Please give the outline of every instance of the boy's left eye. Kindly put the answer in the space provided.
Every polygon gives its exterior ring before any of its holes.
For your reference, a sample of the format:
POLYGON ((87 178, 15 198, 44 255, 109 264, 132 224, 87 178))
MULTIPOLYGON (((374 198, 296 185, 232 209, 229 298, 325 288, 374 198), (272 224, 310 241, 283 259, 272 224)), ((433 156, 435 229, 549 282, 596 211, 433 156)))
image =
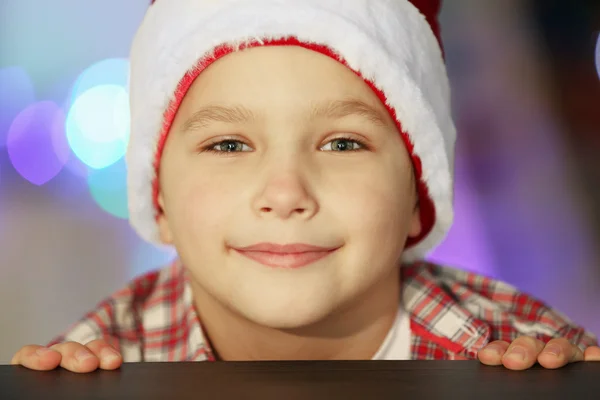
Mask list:
POLYGON ((330 141, 325 145, 321 149, 321 150, 341 152, 346 152, 357 151, 365 148, 364 144, 359 141, 353 139, 345 138, 337 138, 330 141))

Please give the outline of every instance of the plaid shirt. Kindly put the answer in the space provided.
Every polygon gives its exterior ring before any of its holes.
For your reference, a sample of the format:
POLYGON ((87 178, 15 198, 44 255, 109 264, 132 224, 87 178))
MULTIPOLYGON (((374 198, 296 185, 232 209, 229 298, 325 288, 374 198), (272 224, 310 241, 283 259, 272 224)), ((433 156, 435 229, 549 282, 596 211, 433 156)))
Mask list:
MULTIPOLYGON (((480 275, 423 262, 402 266, 402 306, 411 318, 411 359, 475 359, 478 351, 492 340, 511 341, 522 335, 532 336, 546 342, 552 338, 563 337, 583 348, 597 344, 596 337, 546 305, 506 284, 480 275)), ((195 311, 187 272, 179 262, 174 262, 170 267, 144 275, 130 283, 127 287, 101 303, 66 333, 52 341, 50 345, 66 341, 85 343, 97 339, 104 339, 120 351, 125 362, 194 361, 211 361, 215 359, 203 334, 201 324, 195 311)))

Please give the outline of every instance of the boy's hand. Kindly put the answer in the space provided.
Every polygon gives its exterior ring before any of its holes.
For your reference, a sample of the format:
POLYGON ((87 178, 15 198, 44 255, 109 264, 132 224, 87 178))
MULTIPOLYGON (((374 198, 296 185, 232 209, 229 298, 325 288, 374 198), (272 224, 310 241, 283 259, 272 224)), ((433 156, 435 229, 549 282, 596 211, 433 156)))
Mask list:
POLYGON ((503 365, 507 368, 513 370, 522 370, 527 369, 538 363, 548 369, 554 369, 562 367, 568 363, 582 361, 600 361, 600 347, 596 346, 591 346, 584 352, 578 347, 574 345, 562 338, 550 340, 547 344, 535 338, 523 336, 516 339, 511 343, 503 341, 495 341, 490 343, 481 350, 478 354, 478 358, 480 362, 486 365, 503 365))
POLYGON ((27 368, 35 370, 44 371, 55 369, 59 366, 70 371, 80 373, 92 372, 97 369, 111 370, 119 368, 122 363, 122 357, 114 348, 102 340, 96 340, 84 345, 74 342, 67 342, 54 345, 49 348, 36 345, 31 345, 25 346, 18 351, 12 359, 11 364, 16 365, 21 365, 27 368))

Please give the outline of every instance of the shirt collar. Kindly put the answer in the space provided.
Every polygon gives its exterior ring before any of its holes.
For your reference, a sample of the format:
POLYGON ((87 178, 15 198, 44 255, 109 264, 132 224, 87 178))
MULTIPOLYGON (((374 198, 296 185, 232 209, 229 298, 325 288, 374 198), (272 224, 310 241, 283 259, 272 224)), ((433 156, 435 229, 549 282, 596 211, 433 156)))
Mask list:
POLYGON ((488 325, 473 317, 472 313, 463 306, 467 303, 459 297, 469 298, 468 288, 461 286, 456 282, 447 282, 436 275, 438 268, 424 262, 402 266, 401 273, 403 306, 411 316, 411 330, 413 335, 417 335, 433 342, 455 354, 474 358, 479 350, 489 342, 490 334, 490 329, 488 325))
MULTIPOLYGON (((401 266, 402 298, 402 307, 411 317, 411 335, 417 335, 433 342, 453 353, 469 357, 476 357, 477 352, 489 342, 490 330, 488 325, 473 317, 472 313, 462 306, 459 298, 461 291, 446 287, 450 283, 444 282, 437 276, 435 266, 423 262, 401 266)), ((183 349, 186 361, 199 361, 214 360, 214 356, 194 307, 189 275, 179 262, 173 271, 175 281, 180 283, 183 294, 182 311, 179 318, 173 319, 171 328, 175 332, 187 332, 187 338, 183 349)))

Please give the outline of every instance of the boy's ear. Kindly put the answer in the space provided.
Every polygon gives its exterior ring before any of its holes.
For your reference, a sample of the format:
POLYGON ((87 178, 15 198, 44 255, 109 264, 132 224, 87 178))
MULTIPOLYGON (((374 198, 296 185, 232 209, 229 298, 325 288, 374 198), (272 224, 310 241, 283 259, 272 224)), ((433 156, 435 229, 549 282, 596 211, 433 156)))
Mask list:
POLYGON ((412 213, 409 227, 408 236, 411 237, 416 237, 420 235, 422 230, 422 227, 420 215, 420 210, 419 203, 417 200, 417 202, 412 213))
POLYGON ((161 242, 167 245, 173 245, 173 236, 166 216, 164 212, 164 200, 161 192, 158 196, 159 214, 157 221, 161 242))
POLYGON ((420 204, 418 191, 416 185, 416 178, 414 172, 414 167, 411 166, 411 184, 413 188, 413 192, 414 200, 415 204, 414 205, 409 227, 408 236, 412 238, 417 237, 421 234, 422 228, 421 220, 420 215, 420 204))

